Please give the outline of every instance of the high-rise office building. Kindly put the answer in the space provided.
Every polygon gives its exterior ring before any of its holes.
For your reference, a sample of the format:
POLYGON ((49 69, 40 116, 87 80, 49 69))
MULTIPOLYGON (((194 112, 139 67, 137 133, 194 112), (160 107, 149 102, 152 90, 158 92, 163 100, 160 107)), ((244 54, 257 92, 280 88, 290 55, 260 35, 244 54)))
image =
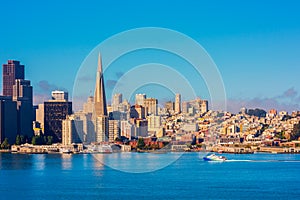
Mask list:
POLYGON ((203 114, 207 112, 208 112, 208 101, 206 100, 202 100, 201 104, 200 105, 200 113, 203 114))
POLYGON ((133 105, 132 107, 131 105, 130 112, 130 118, 139 119, 145 119, 145 108, 143 106, 139 105, 133 105))
POLYGON ((15 82, 15 84, 13 86, 13 100, 17 101, 20 100, 30 102, 32 103, 32 87, 29 80, 20 79, 16 79, 15 82))
POLYGON ((32 126, 33 118, 33 94, 32 87, 29 80, 17 79, 16 78, 14 86, 13 87, 13 101, 17 101, 18 121, 18 134, 23 135, 31 136, 33 133, 33 124, 32 126))
POLYGON ((132 136, 137 137, 147 137, 148 135, 148 121, 145 119, 136 119, 132 120, 134 123, 134 132, 132 136))
POLYGON ((98 59, 98 64, 96 80, 95 91, 94 98, 95 114, 97 117, 102 115, 107 116, 107 107, 105 91, 104 85, 104 81, 101 57, 100 58, 100 53, 98 59))
POLYGON ((94 124, 92 120, 92 113, 78 112, 77 111, 74 115, 76 118, 81 120, 83 124, 82 126, 83 130, 83 135, 82 133, 81 141, 84 143, 90 143, 95 141, 95 129, 94 124))
POLYGON ((161 116, 156 116, 152 115, 147 117, 148 123, 148 131, 155 131, 153 132, 159 131, 157 130, 161 128, 161 116))
POLYGON ((12 101, 12 97, 2 96, 0 96, 0 143, 2 143, 6 137, 7 139, 8 137, 8 141, 10 144, 14 144, 16 138, 17 132, 17 106, 15 101, 12 101))
POLYGON ((65 100, 50 100, 46 102, 44 102, 44 131, 46 135, 50 135, 55 137, 54 138, 57 142, 61 142, 62 140, 62 121, 66 119, 67 116, 72 114, 72 102, 69 102, 65 100))
MULTIPOLYGON (((20 65, 20 61, 8 60, 8 64, 3 64, 3 96, 10 96, 11 100, 15 102, 17 114, 16 124, 17 134, 31 137, 33 134, 33 111, 32 98, 33 100, 32 93, 32 87, 29 80, 24 80, 25 76, 24 75, 24 65, 20 65)), ((10 118, 10 116, 6 116, 4 117, 10 118)), ((14 140, 9 142, 14 143, 14 140)), ((5 128, 8 129, 8 127, 5 128)))
POLYGON ((122 112, 128 112, 130 109, 130 104, 126 99, 124 100, 123 100, 121 109, 119 110, 122 112))
POLYGON ((83 112, 86 113, 94 113, 94 106, 95 108, 94 103, 94 98, 93 96, 89 96, 86 103, 83 104, 83 112))
POLYGON ((40 127, 43 134, 44 132, 44 104, 39 104, 38 107, 35 112, 36 112, 36 123, 37 121, 40 125, 40 127))
POLYGON ((3 96, 13 96, 13 85, 15 84, 15 80, 18 79, 24 79, 24 65, 20 65, 20 62, 18 61, 12 60, 8 60, 8 62, 7 64, 3 64, 3 96))
POLYGON ((144 106, 144 101, 146 98, 146 94, 136 94, 135 99, 135 104, 138 105, 144 106))
POLYGON ((122 102, 122 94, 118 93, 113 95, 112 104, 112 110, 115 111, 120 111, 120 105, 122 102))
POLYGON ((93 119, 95 124, 96 142, 104 142, 108 140, 108 117, 106 99, 104 83, 103 71, 101 58, 99 52, 98 61, 98 65, 97 72, 95 89, 94 100, 94 108, 93 119))
POLYGON ((174 102, 170 101, 166 102, 164 107, 165 107, 167 111, 174 111, 174 102))
POLYGON ((134 128, 133 123, 132 125, 129 121, 125 120, 123 120, 120 122, 121 132, 121 136, 128 138, 130 140, 132 135, 134 131, 134 128))
POLYGON ((120 121, 118 120, 109 120, 109 142, 113 142, 116 138, 120 138, 120 121))
POLYGON ((154 98, 148 98, 144 100, 144 104, 145 110, 146 115, 151 115, 151 114, 156 116, 157 115, 158 105, 158 100, 154 98))
POLYGON ((183 102, 182 103, 182 113, 186 114, 187 112, 188 114, 189 104, 189 103, 185 101, 183 102))
POLYGON ((181 95, 180 94, 176 94, 175 99, 175 111, 176 113, 180 113, 181 111, 181 95))
POLYGON ((63 100, 68 101, 68 92, 55 90, 56 91, 52 91, 51 96, 52 96, 52 100, 63 100))
POLYGON ((62 121, 62 144, 65 145, 70 145, 73 143, 80 143, 82 142, 83 134, 83 121, 77 118, 73 115, 69 115, 71 116, 67 116, 65 120, 62 121))
POLYGON ((196 113, 203 114, 207 112, 208 110, 208 102, 207 100, 203 100, 199 98, 195 98, 197 99, 188 102, 188 108, 192 108, 194 109, 196 113))

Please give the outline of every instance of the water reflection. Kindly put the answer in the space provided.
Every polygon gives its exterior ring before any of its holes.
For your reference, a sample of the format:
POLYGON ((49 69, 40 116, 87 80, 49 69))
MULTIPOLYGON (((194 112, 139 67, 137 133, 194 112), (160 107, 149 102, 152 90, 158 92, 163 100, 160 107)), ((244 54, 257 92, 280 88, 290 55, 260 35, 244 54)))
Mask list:
POLYGON ((64 170, 68 170, 72 169, 72 154, 61 154, 61 159, 62 169, 64 170))
POLYGON ((102 177, 103 175, 104 167, 103 163, 104 159, 104 155, 102 154, 93 154, 92 158, 94 159, 92 159, 93 165, 93 175, 98 177, 102 177))
POLYGON ((93 156, 95 159, 93 160, 94 168, 95 169, 99 170, 103 170, 104 166, 104 156, 106 155, 102 154, 93 154, 93 156))
POLYGON ((84 169, 88 169, 89 167, 89 163, 88 154, 84 154, 82 155, 83 159, 83 167, 84 169))
POLYGON ((37 155, 32 155, 33 169, 38 170, 44 170, 45 168, 45 161, 46 155, 44 154, 35 154, 37 155))
POLYGON ((7 170, 24 170, 33 168, 32 155, 24 154, 16 154, 4 153, 0 153, 0 159, 1 165, 0 163, 1 168, 0 169, 7 170))

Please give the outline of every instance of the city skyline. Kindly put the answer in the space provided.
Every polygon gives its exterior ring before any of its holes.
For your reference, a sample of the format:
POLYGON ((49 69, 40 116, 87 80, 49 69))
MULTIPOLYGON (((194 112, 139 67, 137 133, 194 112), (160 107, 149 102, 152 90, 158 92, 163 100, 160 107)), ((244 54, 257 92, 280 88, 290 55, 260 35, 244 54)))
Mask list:
MULTIPOLYGON (((213 3, 215 2, 192 2, 183 4, 179 1, 175 2, 172 6, 162 2, 158 8, 155 2, 148 5, 148 9, 141 8, 139 3, 134 2, 114 8, 113 3, 102 3, 107 9, 98 12, 98 2, 79 4, 73 2, 70 10, 67 3, 58 7, 56 2, 50 2, 44 7, 39 3, 29 6, 26 2, 4 2, 5 7, 14 7, 15 15, 0 23, 1 27, 10 27, 10 32, 3 32, 3 36, 0 40, 1 47, 0 60, 3 64, 10 59, 19 60, 28 67, 26 75, 34 87, 35 105, 49 98, 51 90, 59 89, 66 90, 72 95, 73 84, 78 68, 88 53, 99 43, 112 35, 128 29, 149 26, 165 27, 179 31, 193 38, 205 48, 217 65, 223 78, 228 99, 228 110, 236 112, 241 107, 259 107, 267 110, 273 108, 290 111, 299 109, 298 66, 300 62, 296 54, 299 50, 299 23, 300 15, 297 11, 298 3, 283 4, 279 2, 274 2, 270 4, 254 1, 245 6, 240 2, 234 1, 213 3), (53 17, 54 8, 65 12, 59 12, 53 17), (86 14, 84 18, 80 18, 79 11, 86 14), (19 30, 27 30, 22 32, 22 37, 19 37, 19 30), (94 31, 85 32, 91 26, 94 31), (118 17, 126 12, 126 17, 118 17), (178 15, 178 11, 182 11, 183 15, 178 15), (168 16, 164 14, 168 9, 168 16), (119 15, 113 15, 116 11, 119 15)), ((107 72, 106 84, 109 91, 123 71, 123 65, 132 65, 130 60, 121 64, 118 70, 107 72)), ((200 87, 199 97, 208 98, 205 88, 200 87)), ((3 18, 8 15, 9 9, 2 11, 3 18)), ((158 91, 156 98, 160 99, 158 91)))
POLYGON ((0 23, 1 30, 0 55, 0 145, 1 199, 197 199, 298 199, 300 195, 299 185, 300 143, 300 86, 299 82, 300 66, 300 0, 251 1, 229 0, 224 1, 210 0, 138 1, 105 0, 73 1, 10 0, 1 2, 0 23))
MULTIPOLYGON (((100 53, 98 55, 98 60, 96 78, 96 84, 94 92, 94 96, 89 96, 88 99, 90 98, 97 99, 98 105, 100 102, 100 107, 97 115, 101 115, 108 116, 108 112, 107 110, 109 106, 114 112, 114 101, 118 101, 121 106, 122 102, 122 93, 113 93, 112 101, 108 101, 109 104, 106 103, 107 101, 105 93, 104 76, 102 66, 102 61, 100 53), (100 99, 104 99, 101 102, 100 99), (117 97, 118 100, 114 99, 117 97)), ((181 101, 181 94, 178 93, 173 95, 173 98, 165 99, 159 102, 160 99, 152 98, 156 96, 152 96, 146 99, 147 93, 142 94, 137 92, 133 94, 135 94, 135 98, 131 97, 131 102, 130 100, 131 105, 143 105, 140 100, 156 100, 156 107, 164 108, 167 103, 172 102, 174 106, 176 112, 181 112, 181 107, 185 105, 187 102, 196 100, 196 99, 208 101, 198 96, 195 98, 186 99, 183 101, 181 101)), ((55 97, 64 99, 64 101, 68 101, 68 91, 64 90, 59 90, 55 89, 50 91, 50 93, 45 101, 40 103, 46 103, 52 99, 56 99, 55 97)), ((283 109, 278 109, 278 107, 271 107, 269 110, 265 107, 249 107, 241 106, 244 104, 240 104, 239 110, 232 114, 236 114, 244 109, 254 109, 259 108, 269 112, 271 110, 288 111, 283 109)), ((74 111, 81 111, 85 109, 84 107, 85 101, 83 102, 77 102, 78 106, 74 111)), ((19 65, 23 67, 22 72, 24 75, 24 65, 20 65, 21 61, 13 60, 8 60, 7 63, 15 64, 19 65)), ((293 91, 289 91, 285 92, 287 96, 293 91)), ((226 110, 213 110, 216 111, 228 111, 226 110)), ((4 62, 3 67, 8 66, 4 62)), ((289 113, 291 113, 299 110, 293 110, 289 113)), ((27 81, 29 84, 30 86, 30 81, 27 81)), ((123 99, 127 102, 129 100, 123 99)), ((36 104, 37 106, 42 104, 36 104)), ((208 104, 207 107, 208 109, 208 104)))

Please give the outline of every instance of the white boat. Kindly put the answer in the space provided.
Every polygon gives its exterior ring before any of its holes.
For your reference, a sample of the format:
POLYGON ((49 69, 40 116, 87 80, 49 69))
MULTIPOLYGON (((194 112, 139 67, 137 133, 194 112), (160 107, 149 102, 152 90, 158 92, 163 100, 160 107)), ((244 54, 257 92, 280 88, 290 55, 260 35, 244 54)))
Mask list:
POLYGON ((222 162, 227 160, 226 157, 222 156, 218 156, 214 154, 210 154, 212 155, 205 156, 204 159, 203 157, 204 161, 215 161, 222 162))

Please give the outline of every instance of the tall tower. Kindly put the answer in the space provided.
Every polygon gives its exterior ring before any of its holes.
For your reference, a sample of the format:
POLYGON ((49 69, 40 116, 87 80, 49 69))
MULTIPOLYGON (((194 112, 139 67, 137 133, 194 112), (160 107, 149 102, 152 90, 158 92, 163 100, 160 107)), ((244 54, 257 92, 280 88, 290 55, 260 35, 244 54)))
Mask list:
POLYGON ((105 90, 104 86, 104 82, 102 64, 100 53, 99 52, 98 61, 98 66, 96 78, 95 92, 94 95, 94 108, 95 106, 93 117, 95 123, 96 141, 97 142, 104 142, 108 140, 108 121, 107 108, 105 90))
POLYGON ((20 62, 18 61, 12 60, 8 60, 8 62, 7 64, 3 64, 3 96, 13 96, 13 85, 15 84, 15 80, 18 79, 24 79, 24 65, 20 65, 20 62))
POLYGON ((45 102, 44 103, 44 129, 45 135, 49 135, 54 137, 54 141, 57 142, 61 142, 62 140, 62 121, 66 119, 67 117, 68 116, 72 114, 72 102, 70 102, 64 99, 52 99, 45 102))
POLYGON ((17 101, 18 121, 18 134, 23 135, 29 135, 29 136, 33 134, 33 128, 32 124, 33 118, 33 96, 32 87, 29 80, 17 79, 16 78, 14 86, 13 84, 13 101, 17 101))
POLYGON ((119 107, 122 102, 122 94, 118 93, 116 94, 114 94, 112 103, 113 111, 119 111, 119 107))
POLYGON ((146 115, 155 115, 155 116, 157 115, 158 105, 158 100, 154 98, 148 98, 144 100, 144 104, 145 110, 146 115))
POLYGON ((100 54, 99 52, 98 61, 98 66, 96 80, 95 91, 94 98, 95 110, 95 114, 97 117, 100 116, 107 116, 107 110, 106 97, 105 92, 103 75, 102 68, 102 63, 100 54))
POLYGON ((181 111, 181 95, 180 94, 176 94, 175 101, 175 113, 180 113, 181 111))
MULTIPOLYGON (((4 136, 9 138, 11 145, 14 141, 13 136, 15 139, 15 130, 17 130, 17 134, 25 136, 26 135, 30 137, 33 135, 33 128, 32 124, 33 120, 32 90, 32 87, 29 80, 25 80, 24 65, 20 65, 20 61, 8 60, 7 64, 3 64, 3 96, 1 104, 3 105, 5 110, 0 110, 3 114, 4 122, 0 118, 0 127, 6 135, 4 136), (7 121, 11 122, 10 125, 4 124, 7 121), (16 119, 14 119, 14 114, 16 110, 16 119), (11 107, 11 105, 15 105, 15 108, 11 107), (14 125, 12 120, 16 120, 14 125)), ((1 113, 1 118, 3 117, 1 113)))
POLYGON ((144 106, 144 101, 146 98, 146 94, 136 94, 135 99, 135 104, 138 105, 144 106))

